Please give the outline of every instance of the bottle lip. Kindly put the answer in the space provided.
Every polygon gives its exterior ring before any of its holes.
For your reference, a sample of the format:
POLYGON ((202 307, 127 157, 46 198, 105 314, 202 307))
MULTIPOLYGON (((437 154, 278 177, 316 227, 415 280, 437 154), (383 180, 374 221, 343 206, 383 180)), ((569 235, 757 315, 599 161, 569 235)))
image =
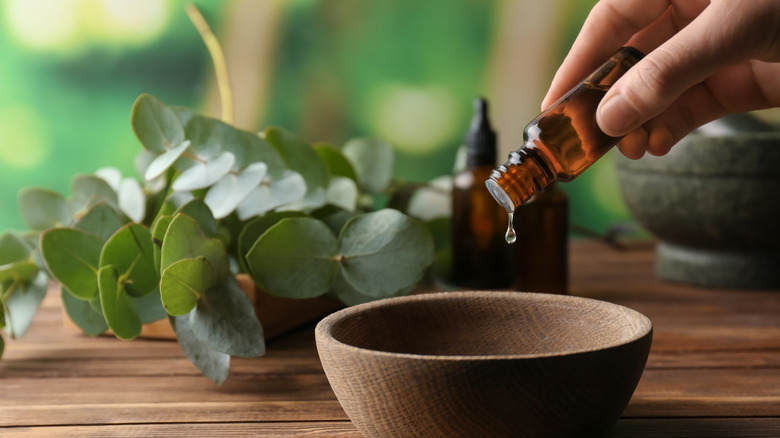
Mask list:
POLYGON ((498 183, 491 178, 485 181, 488 190, 493 197, 508 213, 512 213, 514 211, 515 207, 513 202, 506 192, 502 189, 498 183))

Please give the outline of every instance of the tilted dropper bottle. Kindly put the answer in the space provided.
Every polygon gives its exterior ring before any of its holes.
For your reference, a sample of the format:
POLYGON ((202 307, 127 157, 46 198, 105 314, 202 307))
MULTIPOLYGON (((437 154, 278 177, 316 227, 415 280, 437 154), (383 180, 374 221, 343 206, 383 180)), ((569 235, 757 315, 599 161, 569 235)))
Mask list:
POLYGON ((621 138, 608 136, 599 129, 595 115, 599 103, 610 87, 644 56, 640 51, 631 47, 623 47, 593 73, 527 125, 524 132, 524 145, 519 149, 510 153, 508 161, 494 170, 486 182, 487 188, 499 204, 505 208, 509 215, 509 223, 506 236, 507 242, 513 243, 516 236, 512 223, 514 210, 533 197, 534 193, 555 181, 572 181, 616 144, 621 138))

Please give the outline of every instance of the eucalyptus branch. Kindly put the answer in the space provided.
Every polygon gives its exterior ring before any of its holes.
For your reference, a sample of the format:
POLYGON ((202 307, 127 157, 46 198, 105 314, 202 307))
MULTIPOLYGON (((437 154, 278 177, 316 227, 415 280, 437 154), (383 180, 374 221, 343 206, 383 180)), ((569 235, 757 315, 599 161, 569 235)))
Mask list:
POLYGON ((215 74, 221 99, 222 113, 222 120, 227 123, 233 124, 233 102, 227 67, 223 51, 216 37, 205 19, 198 8, 193 3, 189 3, 186 8, 189 18, 200 34, 209 52, 213 62, 215 70, 215 74))

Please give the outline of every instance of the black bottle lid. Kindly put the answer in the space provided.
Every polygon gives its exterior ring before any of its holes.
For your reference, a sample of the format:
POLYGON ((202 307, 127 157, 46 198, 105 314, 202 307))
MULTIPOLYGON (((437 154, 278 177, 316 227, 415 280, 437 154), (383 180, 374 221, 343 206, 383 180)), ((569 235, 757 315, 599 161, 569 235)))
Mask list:
POLYGON ((467 153, 467 167, 473 167, 487 165, 495 165, 497 152, 496 141, 496 135, 491 126, 488 113, 488 104, 486 99, 479 97, 474 102, 474 114, 465 138, 466 149, 467 153))

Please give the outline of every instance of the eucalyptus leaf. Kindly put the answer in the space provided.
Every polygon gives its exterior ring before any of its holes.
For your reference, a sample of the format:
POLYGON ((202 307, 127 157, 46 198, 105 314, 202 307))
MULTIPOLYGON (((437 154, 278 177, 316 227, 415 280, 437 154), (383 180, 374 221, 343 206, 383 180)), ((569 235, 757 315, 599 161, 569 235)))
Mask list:
POLYGON ((136 136, 147 150, 158 153, 163 153, 175 145, 181 144, 184 140, 184 129, 178 116, 173 110, 156 98, 148 94, 142 94, 134 103, 131 114, 131 125, 136 136))
POLYGON ((103 246, 103 240, 96 235, 76 229, 64 228, 55 228, 44 232, 41 236, 41 252, 47 267, 52 276, 76 296, 87 301, 98 294, 97 275, 100 257, 103 246))
POLYGON ((199 301, 205 294, 207 289, 215 285, 217 280, 216 274, 208 261, 203 257, 178 260, 165 269, 162 274, 160 287, 162 303, 169 315, 178 316, 186 314, 193 310, 199 301))
POLYGON ((115 233, 105 244, 102 250, 99 261, 99 267, 112 266, 119 278, 125 291, 131 296, 140 297, 154 290, 157 286, 159 280, 154 263, 154 255, 150 231, 145 226, 138 224, 128 224, 115 233))
POLYGON ((161 258, 161 250, 165 234, 173 218, 172 216, 162 215, 156 218, 152 225, 151 233, 153 248, 154 265, 158 274, 160 274, 161 258))
POLYGON ((33 281, 21 283, 16 283, 17 287, 5 296, 5 302, 6 310, 12 317, 8 319, 9 325, 7 329, 12 338, 18 338, 24 335, 33 319, 37 310, 46 294, 48 278, 44 273, 39 272, 33 281))
POLYGON ((90 302, 77 298, 61 286, 60 291, 61 299, 65 310, 69 318, 73 322, 86 334, 90 336, 97 336, 104 333, 108 330, 108 326, 101 312, 96 311, 90 304, 90 302))
POLYGON ((357 175, 352 164, 339 149, 334 146, 320 143, 314 145, 315 150, 319 155, 328 168, 331 177, 335 177, 339 176, 349 178, 357 183, 358 181, 357 175))
POLYGON ((383 298, 405 296, 411 293, 417 285, 412 285, 381 297, 372 296, 364 294, 352 287, 345 279, 342 272, 340 271, 335 280, 330 294, 334 296, 347 306, 353 306, 383 298))
POLYGON ((133 299, 127 293, 123 284, 120 280, 117 272, 112 265, 106 265, 101 267, 98 273, 98 279, 101 307, 106 321, 109 327, 118 338, 128 340, 135 338, 140 334, 142 325, 133 299))
POLYGON ((197 338, 213 349, 226 354, 243 357, 256 357, 265 354, 265 345, 262 327, 256 315, 251 301, 244 291, 239 287, 235 280, 231 277, 227 282, 210 287, 190 315, 190 322, 193 333, 197 338))
POLYGON ((246 259, 251 276, 259 286, 271 294, 292 298, 309 298, 322 295, 329 290, 337 270, 340 255, 337 240, 332 231, 321 221, 311 218, 287 218, 270 227, 255 243, 247 254, 246 259))
POLYGON ((288 168, 302 175, 309 190, 317 188, 326 188, 329 179, 328 170, 325 164, 320 156, 310 144, 295 134, 281 128, 273 127, 268 127, 264 133, 264 138, 274 147, 284 160, 288 168))
POLYGON ((67 226, 72 222, 73 211, 65 198, 60 194, 51 190, 35 188, 21 190, 19 197, 19 201, 20 213, 25 223, 30 229, 41 231, 56 227, 67 226))
POLYGON ((165 173, 173 164, 187 149, 191 143, 188 139, 174 146, 155 158, 147 167, 144 173, 144 178, 148 181, 157 178, 165 173))
POLYGON ((305 179, 298 173, 291 171, 286 171, 281 179, 273 180, 268 183, 264 183, 256 187, 241 201, 237 207, 237 212, 239 219, 246 220, 252 217, 262 215, 277 208, 303 199, 307 192, 305 179))
POLYGON ((0 235, 0 265, 3 265, 28 259, 33 249, 25 239, 15 233, 7 232, 0 235))
POLYGON ((220 384, 226 380, 229 374, 230 360, 230 355, 216 351, 200 340, 193 334, 190 322, 190 314, 175 317, 171 317, 171 323, 178 338, 178 342, 184 353, 197 368, 206 376, 215 383, 220 384))
POLYGON ((134 178, 125 178, 120 183, 117 192, 119 209, 133 221, 137 223, 142 222, 146 214, 146 198, 140 185, 134 178))
POLYGON ((95 171, 95 176, 100 178, 107 182, 110 187, 116 191, 118 188, 122 178, 121 172, 119 169, 112 167, 104 167, 95 171))
POLYGON ((107 204, 103 203, 98 203, 89 210, 74 224, 74 228, 96 235, 102 239, 100 240, 106 241, 120 228, 127 223, 127 220, 119 215, 116 210, 107 204))
POLYGON ((185 214, 179 213, 174 217, 169 226, 164 238, 161 253, 161 272, 174 263, 182 259, 204 257, 210 262, 219 281, 223 281, 230 276, 229 264, 225 246, 219 239, 206 236, 199 224, 193 219, 185 214))
POLYGON ((354 288, 362 294, 374 297, 388 297, 415 284, 421 279, 434 257, 434 245, 432 236, 423 222, 407 216, 397 210, 386 209, 356 217, 346 224, 339 239, 343 258, 340 264, 341 271, 346 281, 354 288))
POLYGON ((299 217, 306 216, 301 212, 294 212, 272 212, 262 216, 254 218, 244 225, 238 237, 237 244, 238 258, 242 272, 249 272, 245 257, 248 252, 260 236, 272 226, 282 219, 289 217, 299 217))
POLYGON ((213 237, 217 235, 217 225, 213 215, 210 209, 203 200, 195 198, 187 202, 174 211, 173 216, 175 216, 179 213, 184 214, 194 219, 199 224, 202 229, 209 237, 213 237))
POLYGON ((71 188, 73 196, 72 206, 73 210, 77 214, 81 214, 99 203, 106 203, 113 207, 118 208, 118 199, 115 190, 103 179, 97 176, 84 174, 86 175, 78 175, 74 177, 71 183, 71 188))
POLYGON ((139 318, 142 324, 146 324, 164 319, 168 317, 168 314, 163 307, 159 287, 154 290, 140 297, 132 297, 135 303, 139 318))
POLYGON ((415 191, 411 196, 407 210, 407 213, 422 220, 426 221, 438 218, 447 218, 451 217, 452 211, 451 203, 452 183, 452 177, 448 176, 441 176, 431 181, 428 187, 423 187, 415 191))
POLYGON ((358 214, 352 211, 348 211, 333 205, 328 205, 313 212, 312 216, 322 221, 332 230, 335 235, 339 235, 345 224, 358 214))
POLYGON ((251 164, 238 175, 231 173, 226 174, 214 185, 210 188, 205 197, 204 201, 212 211, 215 219, 221 219, 233 212, 239 204, 263 179, 267 172, 267 164, 260 162, 251 164))
POLYGON ((351 140, 343 147, 342 152, 352 164, 357 175, 360 188, 365 192, 374 194, 382 192, 390 183, 392 175, 394 155, 392 147, 386 143, 378 140, 361 138, 351 140))
POLYGON ((173 183, 172 188, 176 191, 190 191, 209 187, 216 182, 231 170, 235 162, 235 157, 231 152, 226 152, 213 159, 208 161, 198 163, 182 172, 173 183))
POLYGON ((36 277, 39 272, 38 265, 30 259, 0 265, 0 283, 15 282, 22 282, 22 283, 30 281, 36 277))
POLYGON ((327 202, 331 204, 349 211, 355 211, 358 198, 358 189, 356 183, 351 179, 344 177, 332 177, 326 193, 327 202))

